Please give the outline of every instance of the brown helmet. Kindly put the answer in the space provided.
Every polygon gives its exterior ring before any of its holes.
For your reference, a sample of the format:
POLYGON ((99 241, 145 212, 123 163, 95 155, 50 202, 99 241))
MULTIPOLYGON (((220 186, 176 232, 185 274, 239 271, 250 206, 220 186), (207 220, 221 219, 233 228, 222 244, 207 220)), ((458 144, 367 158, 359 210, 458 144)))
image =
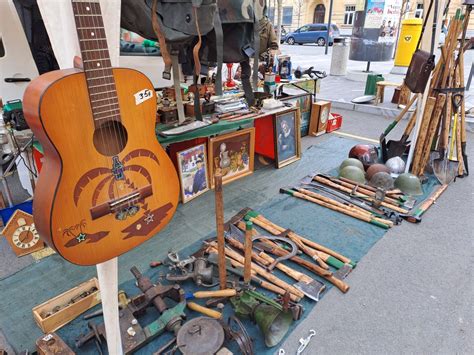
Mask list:
POLYGON ((373 176, 374 175, 379 172, 383 172, 390 173, 390 170, 386 165, 377 163, 372 165, 368 168, 366 173, 367 177, 367 180, 370 181, 373 176))
POLYGON ((369 166, 378 162, 378 151, 375 145, 367 144, 358 144, 351 149, 349 153, 349 158, 355 158, 359 160, 363 163, 365 169, 367 169, 369 166))

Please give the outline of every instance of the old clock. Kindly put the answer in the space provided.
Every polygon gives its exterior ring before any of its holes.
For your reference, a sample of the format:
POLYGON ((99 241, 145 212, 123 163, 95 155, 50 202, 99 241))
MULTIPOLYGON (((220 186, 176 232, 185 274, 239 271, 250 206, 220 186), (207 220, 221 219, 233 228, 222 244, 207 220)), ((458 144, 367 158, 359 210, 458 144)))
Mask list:
POLYGON ((327 123, 329 117, 331 106, 331 102, 325 101, 319 101, 312 104, 312 108, 311 117, 310 121, 309 134, 317 136, 326 133, 327 123))
POLYGON ((44 243, 40 238, 34 224, 32 215, 20 210, 16 210, 5 227, 2 234, 6 237, 8 242, 17 256, 21 256, 26 255, 44 248, 44 243))

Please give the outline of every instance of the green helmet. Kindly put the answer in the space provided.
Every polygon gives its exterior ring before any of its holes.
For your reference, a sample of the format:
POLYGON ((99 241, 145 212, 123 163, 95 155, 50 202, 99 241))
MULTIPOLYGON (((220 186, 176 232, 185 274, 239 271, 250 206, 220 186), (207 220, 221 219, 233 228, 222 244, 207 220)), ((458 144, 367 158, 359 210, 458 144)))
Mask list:
POLYGON ((364 171, 355 166, 349 166, 351 165, 344 167, 340 170, 339 175, 339 177, 342 177, 353 181, 359 183, 364 184, 365 182, 365 176, 364 171))
POLYGON ((415 196, 424 194, 421 185, 420 179, 416 176, 412 174, 408 173, 404 173, 399 175, 396 179, 394 183, 395 187, 401 190, 404 194, 415 196))
POLYGON ((353 166, 357 167, 363 171, 364 169, 364 167, 361 161, 355 158, 346 158, 341 164, 339 168, 339 171, 341 171, 344 167, 349 166, 353 166))
POLYGON ((393 189, 394 185, 393 179, 392 178, 390 174, 384 171, 381 171, 374 174, 373 175, 370 180, 369 185, 373 186, 374 187, 380 188, 384 190, 388 190, 393 189))

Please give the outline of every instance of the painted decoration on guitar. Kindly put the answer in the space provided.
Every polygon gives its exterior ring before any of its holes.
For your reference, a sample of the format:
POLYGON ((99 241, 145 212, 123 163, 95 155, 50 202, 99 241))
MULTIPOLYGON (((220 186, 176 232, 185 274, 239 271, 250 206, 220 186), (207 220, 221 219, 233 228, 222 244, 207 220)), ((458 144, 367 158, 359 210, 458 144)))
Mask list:
POLYGON ((84 70, 71 69, 49 72, 32 81, 24 94, 24 112, 29 125, 44 148, 44 164, 38 182, 33 205, 35 225, 41 237, 64 258, 73 263, 81 265, 91 265, 100 263, 127 252, 150 238, 163 228, 171 219, 177 206, 179 185, 176 171, 169 158, 156 139, 154 127, 156 112, 156 98, 153 86, 147 77, 135 70, 111 67, 100 9, 98 1, 71 0, 80 46, 84 70), (137 93, 142 93, 144 97, 139 97, 137 102, 137 93))

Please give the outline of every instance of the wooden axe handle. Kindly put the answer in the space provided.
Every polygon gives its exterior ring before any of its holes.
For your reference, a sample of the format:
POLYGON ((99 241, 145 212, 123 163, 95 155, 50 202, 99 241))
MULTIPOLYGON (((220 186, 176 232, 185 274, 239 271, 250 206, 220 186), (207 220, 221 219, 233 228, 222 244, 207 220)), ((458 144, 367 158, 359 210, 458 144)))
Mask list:
MULTIPOLYGON (((276 263, 275 267, 295 280, 300 281, 309 282, 308 278, 311 280, 308 276, 289 267, 281 263, 276 263)), ((256 253, 252 251, 252 258, 259 263, 267 266, 274 262, 275 260, 264 252, 256 253)), ((234 247, 244 251, 245 249, 244 245, 235 239, 230 238, 232 239, 228 239, 228 243, 234 247)))
MULTIPOLYGON (((300 299, 304 297, 304 293, 287 283, 270 273, 265 270, 261 267, 253 263, 252 264, 252 270, 272 283, 287 290, 294 295, 300 298, 300 299)), ((238 253, 226 247, 225 250, 225 254, 231 258, 236 260, 243 264, 245 258, 238 253)), ((217 243, 213 243, 215 247, 217 243)))
MULTIPOLYGON (((341 191, 348 193, 352 193, 352 189, 335 183, 328 179, 320 177, 321 176, 315 176, 313 179, 327 186, 329 186, 341 191)), ((408 214, 410 212, 409 211, 387 202, 382 202, 381 205, 388 208, 400 213, 404 214, 408 214)), ((371 202, 374 201, 374 197, 364 194, 360 194, 361 197, 371 202)))
MULTIPOLYGON (((298 281, 302 281, 306 283, 311 283, 309 282, 315 281, 312 278, 283 264, 279 263, 275 266, 280 270, 289 276, 298 281)), ((259 253, 259 254, 268 264, 273 263, 275 259, 263 252, 259 253)))
MULTIPOLYGON (((257 283, 260 287, 264 288, 276 294, 282 295, 283 296, 287 293, 286 289, 282 288, 271 283, 267 281, 259 279, 257 283)), ((227 258, 231 263, 233 267, 236 267, 243 268, 243 264, 242 264, 235 260, 231 258, 227 257, 227 258)), ((292 301, 297 302, 302 298, 300 298, 290 293, 290 297, 292 301)), ((213 247, 211 247, 210 249, 209 247, 209 252, 216 253, 217 255, 217 251, 218 250, 213 247)), ((252 276, 256 277, 257 273, 256 272, 252 270, 252 276)))
MULTIPOLYGON (((315 242, 305 238, 293 232, 290 232, 292 236, 301 241, 305 244, 311 247, 324 252, 340 260, 345 263, 351 263, 350 259, 338 253, 333 250, 326 247, 315 242)), ((259 226, 273 234, 274 234, 270 229, 277 231, 279 231, 278 234, 284 231, 284 228, 280 227, 264 217, 263 215, 259 214, 255 219, 263 223, 259 225, 259 226)))
MULTIPOLYGON (((290 259, 295 262, 313 272, 317 275, 322 277, 329 281, 343 292, 346 293, 350 287, 344 282, 334 277, 330 271, 323 269, 314 264, 303 259, 299 257, 295 256, 290 259)), ((274 248, 271 252, 276 255, 279 256, 287 255, 289 253, 285 250, 280 248, 274 248)))
POLYGON ((196 303, 192 302, 187 302, 186 306, 190 309, 205 315, 215 319, 219 319, 223 316, 220 312, 204 307, 196 303))
MULTIPOLYGON (((329 266, 321 259, 319 257, 316 253, 311 252, 302 242, 293 236, 291 232, 287 236, 297 245, 299 249, 309 256, 314 259, 319 263, 321 267, 325 269, 329 269, 329 266)), ((268 225, 257 218, 250 217, 250 219, 252 222, 266 230, 272 234, 277 235, 281 234, 285 230, 281 230, 270 225, 268 225)))
POLYGON ((236 295, 237 293, 238 292, 234 289, 223 289, 225 290, 209 291, 198 291, 193 293, 194 298, 201 298, 220 297, 231 297, 236 295))

